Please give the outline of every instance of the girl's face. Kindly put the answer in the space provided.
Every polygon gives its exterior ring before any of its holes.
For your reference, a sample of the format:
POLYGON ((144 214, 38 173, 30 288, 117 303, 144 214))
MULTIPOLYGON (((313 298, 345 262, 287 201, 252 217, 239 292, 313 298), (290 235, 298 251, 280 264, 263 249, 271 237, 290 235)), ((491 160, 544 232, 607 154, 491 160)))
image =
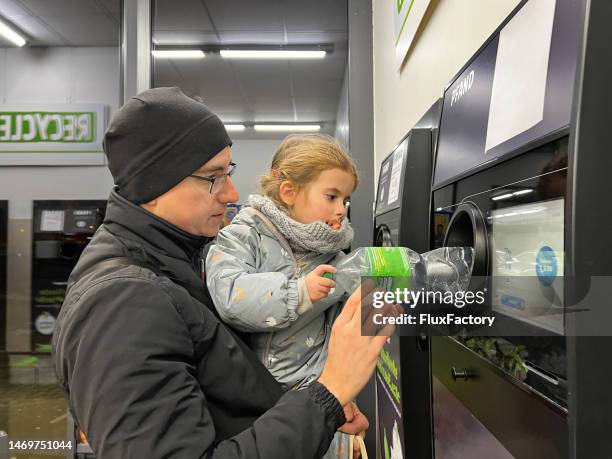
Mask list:
POLYGON ((298 190, 290 184, 284 191, 281 185, 281 196, 288 205, 290 216, 297 221, 306 224, 321 220, 335 230, 340 229, 341 223, 347 212, 346 205, 355 186, 355 180, 351 174, 341 169, 330 169, 320 173, 316 179, 298 190))

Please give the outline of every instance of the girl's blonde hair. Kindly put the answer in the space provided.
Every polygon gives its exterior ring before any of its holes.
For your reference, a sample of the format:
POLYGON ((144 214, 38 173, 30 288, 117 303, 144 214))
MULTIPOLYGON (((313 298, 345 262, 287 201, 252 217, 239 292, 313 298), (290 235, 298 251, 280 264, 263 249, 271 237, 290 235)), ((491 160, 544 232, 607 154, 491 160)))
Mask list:
POLYGON ((359 176, 357 168, 354 162, 340 143, 330 136, 321 134, 291 134, 284 139, 279 146, 273 158, 270 172, 262 177, 260 183, 261 193, 270 198, 277 204, 286 207, 285 203, 280 199, 279 190, 283 181, 288 180, 300 188, 315 180, 322 171, 333 169, 340 169, 352 175, 354 182, 353 192, 355 190, 359 181, 359 176))

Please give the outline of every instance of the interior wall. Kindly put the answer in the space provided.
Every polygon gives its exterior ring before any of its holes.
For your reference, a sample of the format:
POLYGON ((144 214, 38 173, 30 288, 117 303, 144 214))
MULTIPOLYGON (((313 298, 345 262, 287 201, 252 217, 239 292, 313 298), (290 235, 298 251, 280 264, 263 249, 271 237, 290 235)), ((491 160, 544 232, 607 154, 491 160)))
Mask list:
POLYGON ((377 180, 379 167, 383 159, 432 104, 441 96, 446 85, 515 7, 519 4, 521 0, 432 0, 402 68, 399 71, 395 58, 393 1, 373 1, 374 90, 375 181, 377 180))
MULTIPOLYGON (((120 100, 119 47, 50 47, 46 48, 27 48, 23 49, 9 48, 0 49, 0 100, 2 104, 89 103, 99 103, 107 106, 107 120, 117 110, 120 100)), ((9 199, 9 218, 31 218, 31 199, 106 199, 113 182, 105 166, 84 166, 62 167, 32 166, 26 167, 0 166, 0 199, 9 199)))
MULTIPOLYGON (((46 199, 106 199, 113 184, 112 178, 106 166, 13 166, 9 164, 0 166, 0 199, 7 199, 9 208, 7 266, 7 288, 6 321, 7 325, 6 348, 12 352, 30 352, 30 321, 32 201, 46 199)), ((118 109, 120 98, 119 47, 41 47, 24 49, 8 48, 0 49, 0 104, 44 104, 99 103, 107 106, 107 119, 118 109)), ((51 153, 44 160, 53 164, 51 153)))
POLYGON ((237 169, 235 174, 232 179, 240 195, 240 204, 245 204, 249 194, 257 193, 259 186, 259 180, 261 176, 269 170, 272 158, 282 138, 276 139, 246 139, 234 140, 232 147, 232 154, 233 160, 237 165, 237 169))
POLYGON ((345 72, 337 109, 335 132, 334 137, 348 149, 349 144, 349 105, 348 101, 349 97, 349 89, 348 64, 345 72))

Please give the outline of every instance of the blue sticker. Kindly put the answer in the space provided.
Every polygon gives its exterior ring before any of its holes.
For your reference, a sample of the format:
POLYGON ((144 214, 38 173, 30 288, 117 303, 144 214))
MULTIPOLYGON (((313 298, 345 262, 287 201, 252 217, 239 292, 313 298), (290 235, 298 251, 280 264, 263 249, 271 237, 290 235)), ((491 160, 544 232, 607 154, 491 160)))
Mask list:
POLYGON ((536 273, 540 283, 546 286, 551 286, 557 276, 558 268, 557 256, 554 250, 548 246, 543 246, 539 251, 536 258, 536 273))
POLYGON ((500 301, 502 305, 515 309, 522 310, 526 309, 525 308, 525 303, 524 299, 517 297, 509 295, 504 294, 503 296, 502 294, 500 301))

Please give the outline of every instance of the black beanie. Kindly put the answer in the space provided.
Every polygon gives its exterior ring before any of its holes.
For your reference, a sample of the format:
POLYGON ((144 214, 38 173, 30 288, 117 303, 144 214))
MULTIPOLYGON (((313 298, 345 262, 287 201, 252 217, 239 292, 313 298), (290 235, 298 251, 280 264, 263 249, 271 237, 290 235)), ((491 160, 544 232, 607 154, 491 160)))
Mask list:
POLYGON ((178 87, 149 89, 132 98, 115 113, 105 134, 103 145, 109 164, 109 168, 120 195, 136 204, 146 203, 168 191, 215 156, 224 148, 232 143, 221 120, 203 104, 183 94, 178 87))

